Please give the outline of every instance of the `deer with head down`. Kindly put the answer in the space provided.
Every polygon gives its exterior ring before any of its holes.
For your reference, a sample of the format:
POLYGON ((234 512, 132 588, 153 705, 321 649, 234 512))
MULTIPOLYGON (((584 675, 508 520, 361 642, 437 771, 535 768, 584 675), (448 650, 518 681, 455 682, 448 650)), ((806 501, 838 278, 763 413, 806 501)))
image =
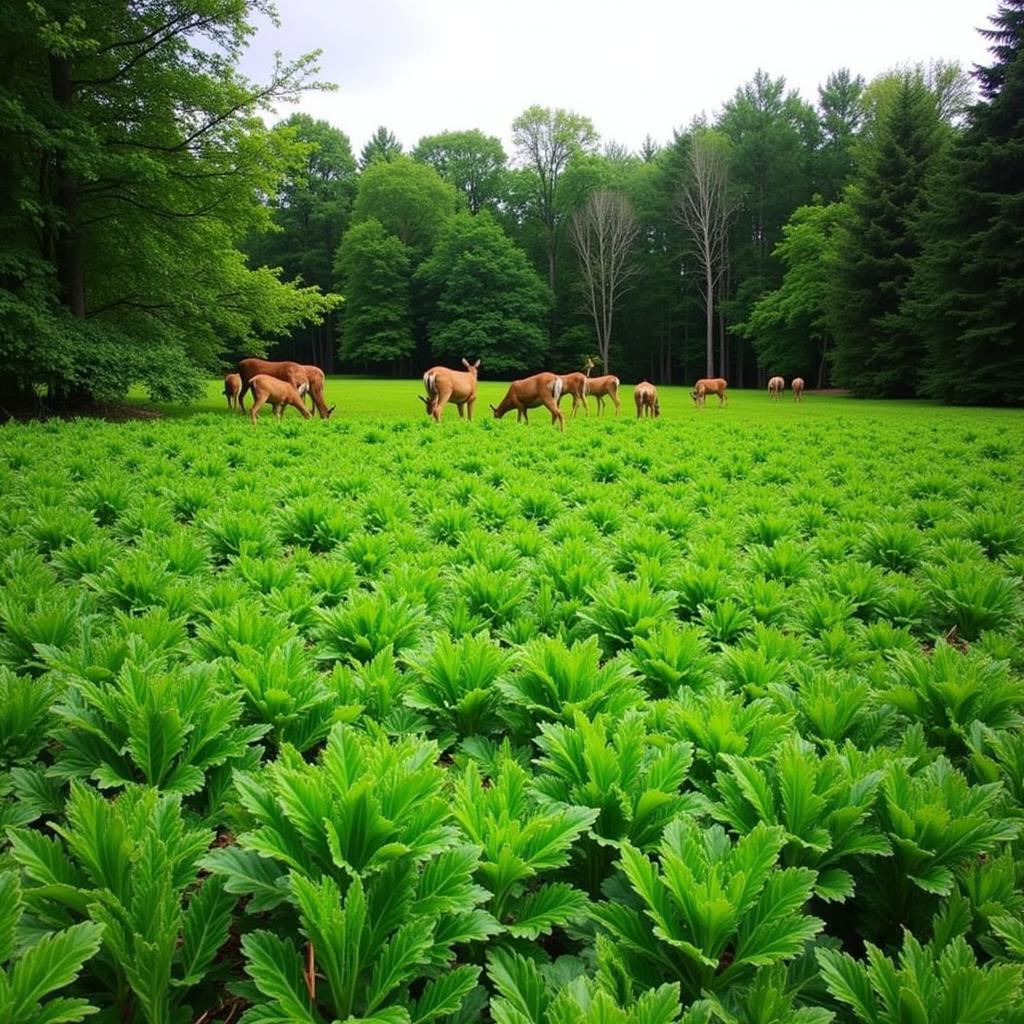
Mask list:
MULTIPOLYGON (((585 373, 579 371, 560 375, 563 383, 562 396, 567 394, 572 396, 572 406, 571 415, 576 416, 578 408, 581 404, 589 417, 589 407, 586 400, 588 392, 588 380, 585 373)), ((559 399, 560 405, 561 395, 559 399)))
POLYGON ((645 415, 656 418, 660 416, 660 406, 656 387, 646 380, 637 384, 634 389, 634 397, 638 419, 645 415))
POLYGON ((227 373, 224 377, 224 381, 223 394, 226 396, 229 410, 237 407, 242 385, 242 381, 240 375, 236 373, 227 373))
POLYGON ((781 396, 785 386, 784 378, 780 376, 772 376, 768 382, 768 393, 770 400, 781 400, 781 396))
POLYGON ((269 375, 259 374, 251 378, 250 387, 255 398, 250 413, 252 423, 256 424, 258 414, 263 405, 268 403, 272 405, 275 417, 280 419, 287 404, 297 408, 305 419, 311 418, 311 414, 307 409, 296 387, 290 383, 269 375))
POLYGON ((270 376, 288 383, 302 396, 308 392, 321 418, 328 419, 336 406, 327 407, 324 397, 324 373, 319 367, 302 365, 292 361, 270 361, 254 358, 247 358, 239 361, 237 368, 242 380, 242 387, 238 398, 240 411, 244 411, 244 397, 247 391, 251 389, 251 380, 258 375, 270 376))
POLYGON ((593 396, 597 399, 598 414, 603 414, 603 405, 605 397, 610 398, 615 408, 615 414, 618 415, 620 411, 620 402, 618 396, 620 380, 617 376, 607 375, 592 377, 590 375, 592 369, 596 364, 592 358, 588 357, 585 364, 586 374, 586 386, 585 393, 593 396))
POLYGON ((427 414, 436 421, 440 422, 446 403, 451 402, 457 406, 460 418, 464 417, 464 408, 471 421, 477 394, 479 359, 472 363, 463 357, 464 371, 456 371, 440 365, 427 370, 423 376, 423 383, 428 397, 418 396, 425 406, 427 414))
POLYGON ((794 401, 801 402, 805 386, 804 378, 799 377, 793 378, 793 380, 791 385, 794 399, 794 401))
POLYGON ((497 407, 490 405, 495 417, 499 419, 512 409, 517 410, 517 421, 522 420, 528 422, 528 409, 544 406, 551 412, 552 424, 558 423, 560 429, 564 432, 564 417, 558 407, 558 401, 561 396, 563 387, 562 378, 554 373, 542 372, 529 377, 511 382, 507 393, 497 407))
POLYGON ((697 381, 691 395, 696 405, 701 406, 706 405, 706 395, 711 394, 717 395, 721 405, 725 404, 726 396, 727 380, 720 378, 711 378, 709 379, 701 379, 697 381))

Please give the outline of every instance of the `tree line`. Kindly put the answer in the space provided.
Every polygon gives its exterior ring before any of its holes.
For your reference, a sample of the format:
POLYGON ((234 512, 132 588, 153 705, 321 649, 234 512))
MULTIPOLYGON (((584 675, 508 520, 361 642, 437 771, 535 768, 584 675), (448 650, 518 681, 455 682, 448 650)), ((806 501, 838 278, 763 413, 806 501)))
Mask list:
POLYGON ((636 154, 603 139, 589 117, 576 112, 533 105, 512 124, 513 152, 478 129, 428 135, 408 149, 383 125, 356 156, 344 131, 299 113, 270 128, 258 116, 261 106, 315 86, 315 54, 278 66, 265 86, 241 80, 235 65, 258 3, 91 5, 85 15, 51 2, 15 4, 0 83, 8 110, 0 135, 13 159, 0 179, 0 357, 9 389, 115 394, 140 381, 155 394, 185 395, 232 356, 260 351, 347 372, 412 374, 432 363, 479 357, 488 375, 509 376, 542 368, 577 369, 588 354, 621 375, 671 384, 714 375, 748 387, 781 373, 867 395, 936 397, 950 402, 1024 402, 1024 179, 1023 0, 1003 0, 985 31, 992 60, 969 74, 953 63, 901 68, 868 82, 846 68, 827 76, 813 104, 761 69, 713 117, 699 118, 662 145, 648 139, 636 154))

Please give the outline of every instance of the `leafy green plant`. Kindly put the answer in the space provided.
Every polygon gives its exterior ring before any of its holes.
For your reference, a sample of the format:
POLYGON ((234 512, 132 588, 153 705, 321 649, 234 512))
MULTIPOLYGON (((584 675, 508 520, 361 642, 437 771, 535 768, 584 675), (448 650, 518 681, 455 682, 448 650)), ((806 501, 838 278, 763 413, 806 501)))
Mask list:
POLYGON ((985 629, 998 628, 1010 619, 1018 606, 1017 589, 1014 581, 998 574, 989 567, 970 563, 949 562, 943 565, 932 566, 927 571, 935 623, 943 631, 953 627, 964 640, 973 641, 985 629))
POLYGON ((710 684, 714 662, 706 637, 698 627, 667 622, 653 629, 648 635, 635 637, 629 660, 642 679, 649 694, 654 698, 670 696, 680 687, 703 689, 710 684))
POLYGON ((963 1024, 982 1024, 1015 1019, 1019 1010, 1023 973, 1021 967, 989 964, 979 967, 974 953, 961 936, 940 948, 922 944, 909 932, 904 932, 902 948, 894 962, 880 949, 868 942, 866 961, 862 962, 836 950, 820 948, 817 955, 824 980, 835 999, 851 1008, 855 1019, 866 1024, 887 1024, 891 1021, 930 1021, 963 1024))
POLYGON ((910 572, 920 564, 925 543, 919 532, 912 527, 897 521, 872 524, 866 530, 860 545, 860 553, 869 563, 882 568, 898 572, 910 572))
POLYGON ((579 611, 579 616, 591 635, 597 636, 605 655, 612 655, 631 646, 636 638, 649 635, 659 624, 672 616, 675 607, 673 594, 665 592, 654 592, 646 581, 627 581, 614 579, 605 584, 589 590, 591 602, 579 611))
POLYGON ((534 732, 538 721, 558 721, 572 723, 578 711, 589 717, 603 712, 618 715, 642 703, 643 692, 625 660, 612 660, 601 664, 601 654, 596 638, 591 637, 568 646, 558 638, 541 637, 522 645, 514 669, 496 684, 507 702, 503 713, 508 720, 516 737, 527 738, 534 732))
POLYGON ((454 783, 453 813, 465 837, 482 849, 478 878, 490 894, 487 910, 512 937, 535 938, 582 916, 587 900, 582 892, 563 882, 541 881, 548 874, 568 864, 572 846, 597 817, 599 811, 588 807, 543 805, 528 791, 529 773, 504 748, 497 759, 495 775, 484 781, 474 761, 469 762, 454 783))
POLYGON ((639 906, 618 902, 597 903, 590 912, 616 944, 630 973, 646 986, 669 979, 679 982, 684 996, 693 1000, 705 992, 720 993, 751 979, 758 969, 795 957, 822 926, 822 921, 803 912, 815 884, 816 873, 806 868, 779 868, 776 861, 786 840, 783 829, 760 824, 733 844, 719 826, 703 829, 691 817, 680 817, 667 824, 654 861, 628 843, 622 845, 621 867, 639 906))
POLYGON ((821 755, 807 742, 794 735, 785 740, 762 766, 750 758, 728 755, 721 757, 729 769, 716 772, 716 785, 720 798, 714 809, 715 815, 742 836, 762 823, 784 827, 786 840, 780 860, 786 866, 808 866, 818 872, 813 891, 822 899, 843 901, 853 894, 854 880, 846 866, 856 857, 887 855, 892 849, 873 821, 873 809, 884 772, 865 763, 867 759, 853 745, 821 755))
POLYGON ((31 943, 19 946, 17 935, 25 909, 21 885, 14 871, 1 871, 0 876, 0 1018, 7 1024, 34 1024, 63 1022, 74 1024, 97 1011, 87 999, 53 994, 72 984, 81 972, 83 966, 98 950, 102 934, 102 925, 89 921, 72 925, 64 930, 44 933, 31 943))
POLYGON ((197 887, 198 861, 213 839, 213 833, 187 826, 182 816, 179 796, 133 787, 114 800, 107 800, 85 785, 72 784, 65 824, 56 825, 57 840, 30 829, 11 830, 12 854, 31 884, 25 891, 25 902, 41 920, 55 924, 82 919, 75 927, 92 929, 82 933, 98 937, 102 925, 102 945, 94 978, 107 988, 104 1000, 122 1020, 136 1012, 148 1024, 182 1024, 195 1016, 189 997, 197 997, 200 1006, 215 997, 210 974, 217 953, 227 939, 236 898, 226 892, 220 879, 210 877, 197 887))
POLYGON ((536 782, 536 791, 558 805, 592 807, 599 814, 574 853, 583 885, 593 897, 598 895, 622 841, 627 840, 644 851, 654 847, 668 821, 682 813, 705 810, 705 800, 694 791, 680 792, 692 762, 692 747, 686 743, 660 744, 647 730, 642 714, 634 710, 617 719, 603 714, 592 721, 577 712, 573 724, 543 723, 535 742, 542 754, 535 761, 543 773, 536 782))
POLYGON ((343 606, 326 609, 319 614, 315 634, 317 639, 316 658, 325 661, 339 661, 365 664, 389 648, 397 656, 415 647, 420 641, 426 621, 425 609, 402 598, 393 602, 378 593, 364 593, 350 599, 343 606))

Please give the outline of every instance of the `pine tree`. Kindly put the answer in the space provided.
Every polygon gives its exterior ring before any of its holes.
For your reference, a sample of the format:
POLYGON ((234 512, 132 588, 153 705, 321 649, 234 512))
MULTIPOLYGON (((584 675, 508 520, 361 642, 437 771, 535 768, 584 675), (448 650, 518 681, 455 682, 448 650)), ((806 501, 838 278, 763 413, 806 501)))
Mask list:
POLYGON ((974 69, 982 98, 969 112, 967 128, 953 147, 931 194, 931 208, 922 221, 924 251, 915 269, 908 305, 926 349, 923 382, 925 393, 949 402, 970 403, 1024 404, 1024 0, 1004 0, 991 20, 994 27, 981 33, 992 42, 993 65, 974 69))
POLYGON ((915 233, 928 168, 943 140, 933 96, 919 80, 908 74, 902 77, 897 95, 885 115, 849 195, 851 214, 839 238, 839 262, 832 305, 834 338, 833 363, 835 381, 860 395, 907 396, 916 393, 923 350, 921 339, 903 316, 902 299, 919 246, 915 233))

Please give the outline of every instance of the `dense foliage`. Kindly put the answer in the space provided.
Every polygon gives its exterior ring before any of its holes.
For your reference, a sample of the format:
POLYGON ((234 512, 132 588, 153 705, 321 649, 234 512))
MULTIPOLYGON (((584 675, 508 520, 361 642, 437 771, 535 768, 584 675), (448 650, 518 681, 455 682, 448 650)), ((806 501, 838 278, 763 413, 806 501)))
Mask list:
POLYGON ((11 1024, 90 1018, 112 1024, 183 1024, 187 1021, 574 1024, 596 1019, 635 1024, 1024 1021, 1022 822, 1024 811, 1024 522, 1019 501, 1024 442, 1018 416, 822 399, 779 405, 738 393, 724 410, 696 411, 683 391, 663 388, 661 420, 577 418, 563 435, 540 423, 430 421, 411 408, 406 416, 252 425, 227 411, 162 422, 33 424, 0 429, 0 1017, 11 1024))

